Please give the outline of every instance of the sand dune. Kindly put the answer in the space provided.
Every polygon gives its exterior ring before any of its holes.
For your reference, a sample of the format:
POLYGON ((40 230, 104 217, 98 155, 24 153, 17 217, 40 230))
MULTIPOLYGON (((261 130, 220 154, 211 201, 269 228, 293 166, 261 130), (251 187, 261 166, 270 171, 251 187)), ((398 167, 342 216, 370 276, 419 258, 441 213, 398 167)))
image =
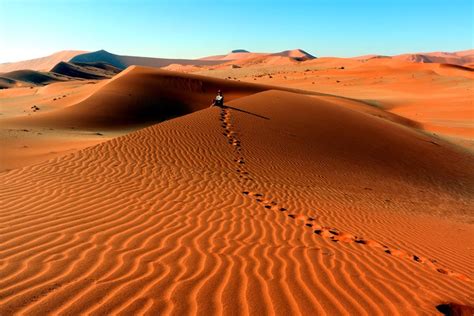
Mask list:
POLYGON ((32 70, 18 70, 0 74, 0 88, 9 88, 26 86, 45 85, 62 81, 88 79, 93 80, 98 80, 111 78, 122 70, 102 62, 94 63, 83 63, 61 62, 56 65, 49 72, 44 72, 32 70))
MULTIPOLYGON (((190 113, 209 107, 218 89, 223 90, 227 100, 274 88, 272 86, 238 82, 193 75, 184 75, 180 73, 144 67, 132 66, 114 78, 81 102, 55 111, 44 113, 39 113, 33 116, 1 120, 3 125, 10 126, 37 126, 61 128, 70 127, 92 129, 121 129, 147 125, 190 113)), ((298 91, 294 89, 285 89, 292 91, 298 91)))
MULTIPOLYGON (((56 83, 39 88, 25 89, 16 89, 0 92, 1 115, 0 144, 3 149, 0 161, 0 172, 33 164, 93 145, 130 132, 139 128, 178 116, 187 114, 208 107, 217 89, 223 89, 227 101, 257 92, 272 89, 279 89, 321 96, 320 93, 267 85, 243 83, 233 80, 222 80, 205 77, 173 73, 150 68, 132 67, 112 80, 94 81, 76 81, 56 83)), ((421 124, 376 108, 364 102, 326 95, 326 100, 337 106, 342 106, 407 126, 420 128, 421 124)))
POLYGON ((267 55, 267 53, 258 53, 246 51, 247 50, 237 49, 239 50, 234 50, 227 54, 223 55, 219 55, 211 56, 200 58, 200 60, 215 60, 226 61, 244 59, 267 55))
POLYGON ((288 50, 277 53, 271 54, 277 56, 282 56, 287 57, 300 61, 315 59, 316 57, 300 49, 295 49, 291 50, 288 50))
POLYGON ((393 59, 417 63, 437 63, 448 64, 461 65, 461 66, 470 64, 474 62, 474 50, 464 50, 466 51, 452 52, 441 52, 419 53, 410 53, 392 56, 374 55, 369 55, 354 57, 354 59, 362 60, 377 59, 383 58, 386 59, 393 59))
POLYGON ((62 61, 67 61, 77 55, 82 54, 87 52, 84 51, 69 51, 61 51, 45 57, 28 60, 18 62, 8 63, 0 63, 0 72, 9 72, 19 70, 26 70, 47 71, 53 67, 57 64, 62 61))
POLYGON ((120 69, 108 64, 100 62, 92 63, 80 63, 64 62, 60 62, 49 71, 55 73, 77 78, 88 79, 101 79, 110 78, 122 71, 120 69))
POLYGON ((76 56, 69 61, 79 63, 104 62, 120 69, 124 69, 132 65, 151 67, 164 67, 171 64, 192 65, 213 65, 221 62, 222 61, 201 60, 179 59, 153 58, 149 57, 127 56, 113 54, 104 50, 100 50, 95 52, 81 54, 76 56))
POLYGON ((18 82, 22 82, 27 84, 36 85, 44 85, 49 84, 54 82, 70 80, 71 78, 67 76, 61 74, 57 74, 49 72, 43 72, 31 70, 19 70, 0 74, 2 78, 7 79, 12 79, 18 82))
MULTIPOLYGON (((329 102, 322 96, 307 96, 281 91, 265 91, 230 101, 228 109, 211 108, 173 119, 51 161, 1 174, 0 251, 2 259, 0 274, 0 312, 30 314, 230 314, 330 315, 341 314, 434 314, 438 305, 450 302, 468 305, 473 298, 467 289, 473 286, 472 252, 465 249, 474 242, 471 229, 474 168, 472 155, 412 129, 329 102)), ((166 76, 160 79, 191 92, 203 88, 189 77, 183 82, 166 76)), ((128 71, 155 81, 149 69, 134 68, 128 71)), ((117 83, 128 75, 123 73, 113 80, 117 83)))
POLYGON ((458 56, 454 54, 405 54, 403 55, 394 56, 393 58, 418 63, 437 63, 459 65, 463 65, 471 63, 474 61, 474 55, 464 56, 458 56))
MULTIPOLYGON (((224 67, 233 64, 243 66, 248 66, 254 64, 290 64, 296 61, 302 61, 314 59, 315 57, 308 53, 300 49, 296 49, 292 50, 286 50, 281 52, 273 53, 256 53, 250 52, 243 50, 236 50, 226 55, 220 55, 205 57, 199 60, 216 60, 225 61, 228 62, 222 65, 224 67)), ((220 66, 216 66, 212 68, 222 68, 220 66)))
MULTIPOLYGON (((170 118, 187 114, 208 107, 218 89, 223 89, 227 100, 278 87, 251 84, 192 75, 187 76, 162 70, 133 66, 112 80, 94 81, 86 80, 54 83, 48 86, 40 87, 22 88, 0 91, 0 145, 3 149, 0 159, 0 172, 30 165, 90 146, 170 118)), ((302 91, 296 89, 282 88, 291 91, 302 91)), ((89 72, 89 67, 80 69, 89 72)), ((66 71, 72 70, 68 65, 66 71)))
POLYGON ((1 76, 0 77, 0 89, 6 89, 10 88, 26 86, 27 84, 23 82, 13 79, 1 76))

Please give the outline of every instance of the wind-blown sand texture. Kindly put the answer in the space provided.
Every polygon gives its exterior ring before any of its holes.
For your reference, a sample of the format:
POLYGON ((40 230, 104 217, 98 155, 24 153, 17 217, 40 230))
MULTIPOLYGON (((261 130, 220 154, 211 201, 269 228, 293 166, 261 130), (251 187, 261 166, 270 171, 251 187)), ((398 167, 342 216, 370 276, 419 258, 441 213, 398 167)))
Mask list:
POLYGON ((230 101, 226 109, 210 108, 161 123, 60 158, 1 174, 0 253, 0 314, 145 314, 149 315, 224 314, 334 315, 339 314, 435 314, 437 305, 448 302, 472 303, 473 253, 467 248, 474 243, 472 232, 472 193, 474 174, 473 156, 454 146, 388 120, 335 105, 322 96, 312 97, 285 91, 269 90, 230 101))

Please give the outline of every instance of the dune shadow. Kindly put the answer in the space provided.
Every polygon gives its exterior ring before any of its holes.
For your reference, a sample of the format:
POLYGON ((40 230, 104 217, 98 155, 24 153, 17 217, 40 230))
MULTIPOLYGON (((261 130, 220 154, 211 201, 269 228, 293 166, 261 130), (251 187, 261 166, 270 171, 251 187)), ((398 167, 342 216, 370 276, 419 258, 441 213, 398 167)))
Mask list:
POLYGON ((227 108, 230 109, 244 113, 248 114, 261 118, 268 120, 270 120, 270 118, 254 113, 244 110, 230 106, 224 105, 223 108, 227 108))

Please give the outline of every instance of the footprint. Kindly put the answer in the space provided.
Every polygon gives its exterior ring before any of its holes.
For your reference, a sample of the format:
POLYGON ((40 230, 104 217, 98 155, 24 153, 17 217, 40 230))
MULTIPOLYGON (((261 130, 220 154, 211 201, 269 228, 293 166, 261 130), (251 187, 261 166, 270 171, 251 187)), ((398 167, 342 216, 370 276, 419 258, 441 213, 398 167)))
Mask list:
POLYGON ((447 275, 449 274, 449 271, 445 269, 441 268, 437 268, 437 271, 440 273, 447 275))
POLYGON ((391 250, 387 249, 389 250, 385 250, 385 252, 395 257, 408 259, 411 257, 405 251, 394 249, 395 250, 391 250))
POLYGON ((328 238, 332 236, 332 235, 328 230, 324 229, 318 229, 314 230, 314 232, 315 233, 323 237, 328 238))
POLYGON ((338 235, 338 240, 344 242, 352 242, 356 239, 354 235, 347 233, 342 233, 338 235))

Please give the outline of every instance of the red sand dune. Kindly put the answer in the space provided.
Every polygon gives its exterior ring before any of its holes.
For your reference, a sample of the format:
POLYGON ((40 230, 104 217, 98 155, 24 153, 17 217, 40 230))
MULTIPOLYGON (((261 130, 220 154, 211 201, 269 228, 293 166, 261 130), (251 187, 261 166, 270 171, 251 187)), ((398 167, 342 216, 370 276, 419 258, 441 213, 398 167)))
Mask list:
MULTIPOLYGON (((434 314, 438 305, 451 301, 465 306, 472 300, 468 288, 473 286, 472 253, 465 248, 474 242, 471 227, 474 171, 473 156, 453 146, 401 125, 328 102, 324 96, 311 97, 289 92, 269 90, 230 101, 228 109, 207 109, 164 122, 60 158, 1 174, 0 251, 2 259, 0 273, 0 313, 5 314, 203 314, 331 314, 434 314)), ((178 88, 190 91, 203 88, 188 76, 178 88)), ((146 69, 130 69, 151 80, 159 80, 146 69)), ((172 86, 174 79, 165 76, 160 78, 172 86)))
MULTIPOLYGON (((268 85, 260 85, 206 77, 195 75, 184 75, 180 73, 143 67, 132 66, 115 77, 83 101, 73 105, 54 111, 27 117, 20 117, 2 120, 2 124, 9 126, 39 126, 60 128, 68 127, 85 128, 120 129, 125 127, 142 126, 179 116, 209 107, 217 90, 222 89, 228 102, 233 99, 269 89, 276 88, 268 85)), ((294 89, 285 89, 291 91, 298 91, 294 89)))

